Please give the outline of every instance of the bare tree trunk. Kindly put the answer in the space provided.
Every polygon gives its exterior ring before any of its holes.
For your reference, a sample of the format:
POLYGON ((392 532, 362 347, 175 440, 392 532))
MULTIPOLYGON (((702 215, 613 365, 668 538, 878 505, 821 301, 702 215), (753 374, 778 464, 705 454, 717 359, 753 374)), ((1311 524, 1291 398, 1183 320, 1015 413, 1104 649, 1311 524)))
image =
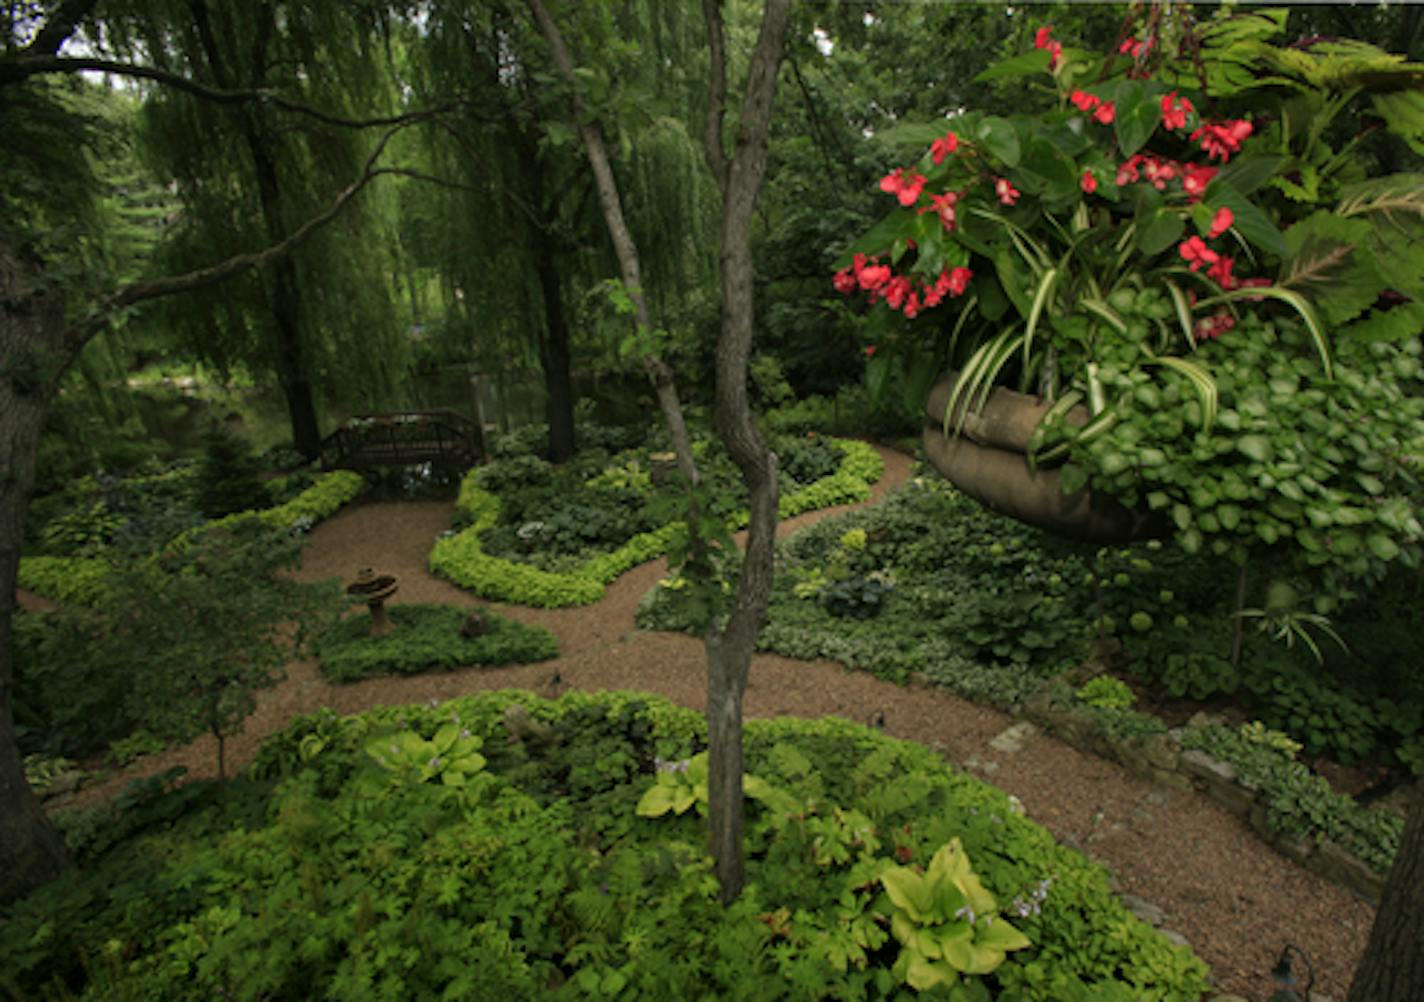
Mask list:
POLYGON ((752 654, 770 602, 778 505, 777 461, 756 428, 748 397, 747 372, 753 337, 753 266, 750 247, 750 221, 766 171, 771 113, 789 18, 789 0, 768 0, 748 75, 733 158, 726 158, 721 127, 726 98, 723 29, 719 0, 704 0, 712 68, 707 129, 704 134, 708 161, 723 193, 720 235, 721 329, 717 348, 715 422, 721 438, 751 494, 749 533, 732 612, 720 632, 714 627, 708 634, 709 819, 713 854, 723 903, 734 901, 744 885, 742 705, 752 654))
POLYGON ((1348 1002, 1415 1002, 1424 996, 1424 779, 1416 779, 1410 801, 1408 817, 1395 860, 1389 874, 1367 947, 1350 987, 1348 1002))
MULTIPOLYGON (((635 308, 635 318, 640 331, 653 330, 644 295, 637 247, 627 226, 622 210, 619 192, 600 129, 595 122, 587 120, 579 100, 575 95, 574 117, 580 139, 593 172, 601 209, 619 262, 621 277, 635 308)), ((646 354, 641 363, 654 385, 661 410, 670 432, 680 469, 690 484, 700 481, 672 371, 660 358, 646 354)), ((529 7, 549 46, 556 67, 573 88, 578 86, 573 60, 561 33, 541 0, 528 0, 529 7)))
POLYGON ((29 257, 24 249, 0 240, 0 422, 0 902, 10 901, 51 880, 70 864, 64 844, 26 780, 14 730, 14 672, 12 638, 18 566, 23 536, 23 521, 35 475, 35 461, 48 404, 59 376, 73 358, 63 341, 64 299, 53 283, 43 281, 42 263, 29 257))

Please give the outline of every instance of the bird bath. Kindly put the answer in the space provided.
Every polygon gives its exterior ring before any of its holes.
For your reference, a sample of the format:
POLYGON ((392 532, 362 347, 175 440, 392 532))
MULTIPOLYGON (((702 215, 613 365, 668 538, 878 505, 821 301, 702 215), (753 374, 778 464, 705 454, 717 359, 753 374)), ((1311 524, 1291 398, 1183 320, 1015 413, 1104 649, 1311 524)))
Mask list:
POLYGON ((355 582, 346 588, 347 594, 366 603, 371 615, 371 628, 370 635, 374 638, 384 636, 392 632, 395 628, 385 608, 385 602, 398 591, 395 576, 385 575, 377 576, 371 568, 364 568, 359 571, 355 582))

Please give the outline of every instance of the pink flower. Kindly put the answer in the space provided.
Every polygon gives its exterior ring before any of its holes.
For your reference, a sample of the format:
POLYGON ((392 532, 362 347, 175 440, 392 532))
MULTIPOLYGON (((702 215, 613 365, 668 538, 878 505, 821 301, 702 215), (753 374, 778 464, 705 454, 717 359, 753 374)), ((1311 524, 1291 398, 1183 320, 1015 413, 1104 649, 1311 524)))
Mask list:
POLYGON ((907 207, 915 203, 918 199, 927 180, 924 175, 916 173, 906 177, 904 168, 898 168, 881 179, 880 186, 881 190, 887 193, 896 194, 901 205, 907 207))
POLYGON ((1234 266, 1234 261, 1231 257, 1221 256, 1211 265, 1207 272, 1208 277, 1214 280, 1225 290, 1229 291, 1237 287, 1241 283, 1231 274, 1234 266))
POLYGON ((916 292, 911 292, 906 299, 904 303, 903 310, 904 316, 908 319, 912 319, 918 315, 921 309, 919 296, 916 292))
POLYGON ((1229 161, 1230 156, 1239 150, 1241 145, 1253 132, 1252 122, 1243 119, 1212 123, 1204 123, 1189 136, 1192 141, 1200 141, 1202 149, 1211 157, 1220 158, 1223 163, 1229 161))
POLYGON ((1162 120, 1163 126, 1168 129, 1181 129, 1186 127, 1187 115, 1195 110, 1189 100, 1185 98, 1179 98, 1175 90, 1161 98, 1162 120))
POLYGON ((1205 340, 1215 340, 1235 326, 1236 321, 1227 311, 1222 311, 1212 316, 1201 319, 1195 325, 1194 335, 1199 342, 1205 340))
POLYGON ((1080 181, 1080 187, 1084 193, 1091 194, 1097 190, 1098 183, 1091 170, 1085 169, 1082 174, 1080 181))
POLYGON ((1217 168, 1208 166, 1187 165, 1183 179, 1183 188, 1190 200, 1194 202, 1200 199, 1206 188, 1218 172, 1217 168))
POLYGON ((1121 187, 1140 179, 1139 166, 1145 158, 1140 154, 1133 156, 1119 166, 1115 180, 1116 185, 1121 187))
POLYGON ((1099 98, 1091 94, 1081 90, 1074 90, 1070 96, 1070 102, 1076 106, 1080 111, 1087 112, 1091 111, 1101 103, 1099 98))
POLYGON ((1231 209, 1227 207, 1221 207, 1216 212, 1213 217, 1207 237, 1209 239, 1214 239, 1230 229, 1234 221, 1234 215, 1231 209))
POLYGON ((864 348, 864 354, 867 359, 872 358, 877 349, 877 345, 870 345, 864 348))
MULTIPOLYGON (((971 269, 964 267, 955 267, 948 275, 947 288, 951 295, 956 296, 962 295, 973 275, 971 269)), ((941 279, 945 278, 942 272, 941 279)))
POLYGON ((1050 56, 1049 69, 1056 67, 1062 51, 1061 44, 1051 38, 1051 26, 1043 26, 1038 29, 1035 35, 1035 49, 1048 49, 1050 56))
POLYGON ((1210 249, 1199 236, 1193 236, 1179 245, 1179 252, 1182 258, 1188 262, 1191 270, 1195 271, 1199 270, 1202 264, 1215 265, 1219 259, 1219 255, 1210 249))
POLYGON ((855 291, 857 287, 857 279, 853 276, 849 267, 836 272, 833 280, 835 289, 841 294, 846 295, 855 291))
POLYGON ((910 280, 904 276, 893 276, 885 285, 882 293, 886 303, 891 309, 898 310, 912 291, 910 280))
POLYGON ((864 291, 873 291, 878 289, 889 280, 891 273, 889 266, 878 264, 878 259, 872 259, 868 265, 864 255, 856 255, 853 270, 860 289, 864 291))
POLYGON ((1141 40, 1127 37, 1120 45, 1118 53, 1130 56, 1134 60, 1140 59, 1146 52, 1150 51, 1152 44, 1152 39, 1141 40))
POLYGON ((931 146, 932 161, 937 165, 941 164, 946 157, 956 151, 958 144, 958 138, 955 132, 950 131, 943 137, 935 140, 931 146))
POLYGON ((956 225, 956 211, 954 207, 958 198, 958 194, 952 191, 941 194, 930 194, 930 205, 920 210, 922 214, 928 211, 936 211, 946 231, 953 231, 956 225))
POLYGON ((1007 179, 1002 177, 995 180, 995 191, 999 200, 1003 205, 1012 206, 1016 203, 1021 194, 1007 179))
POLYGON ((1115 107, 1114 102, 1102 102, 1093 112, 1093 117, 1101 124, 1110 124, 1114 121, 1115 115, 1115 107))

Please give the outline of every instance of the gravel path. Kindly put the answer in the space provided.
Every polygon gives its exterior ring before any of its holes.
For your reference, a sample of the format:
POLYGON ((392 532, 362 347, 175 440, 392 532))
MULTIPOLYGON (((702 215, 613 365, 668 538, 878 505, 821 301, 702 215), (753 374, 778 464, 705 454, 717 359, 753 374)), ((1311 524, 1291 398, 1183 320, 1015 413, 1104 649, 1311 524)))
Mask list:
MULTIPOLYGON (((988 743, 1016 721, 938 690, 897 686, 832 664, 758 655, 753 662, 744 708, 748 717, 837 715, 864 723, 883 718, 886 733, 927 744, 1023 801, 1029 816, 1111 868, 1118 888, 1160 908, 1166 927, 1185 936, 1212 968, 1218 990, 1264 1001, 1276 987, 1267 976, 1286 941, 1304 949, 1314 965, 1316 991, 1343 1001, 1351 972, 1364 948, 1374 910, 1344 889, 1316 877, 1271 850, 1234 817, 1203 796, 1146 783, 1121 767, 1036 733, 1016 752, 997 751, 988 743)), ((285 682, 261 695, 257 712, 228 746, 230 769, 249 761, 263 739, 296 715, 326 706, 345 714, 376 706, 437 700, 490 689, 525 688, 549 697, 572 688, 589 691, 631 689, 656 693, 697 710, 705 707, 705 661, 700 641, 686 636, 638 631, 633 618, 639 599, 667 570, 661 559, 634 569, 611 584, 603 601, 585 608, 549 610, 493 605, 504 616, 549 627, 559 638, 561 657, 536 665, 370 680, 347 686, 331 686, 310 661, 293 663, 285 682)), ((315 528, 300 571, 303 579, 350 578, 366 565, 400 579, 396 602, 479 605, 472 596, 426 571, 426 556, 436 536, 450 525, 452 504, 443 502, 358 504, 315 528)), ((80 796, 86 801, 113 792, 129 779, 183 764, 193 777, 216 775, 213 740, 203 739, 142 761, 80 796)), ((873 501, 909 477, 911 461, 902 454, 884 450, 887 474, 875 488, 873 501)), ((820 511, 788 521, 778 531, 783 535, 828 514, 820 511)))

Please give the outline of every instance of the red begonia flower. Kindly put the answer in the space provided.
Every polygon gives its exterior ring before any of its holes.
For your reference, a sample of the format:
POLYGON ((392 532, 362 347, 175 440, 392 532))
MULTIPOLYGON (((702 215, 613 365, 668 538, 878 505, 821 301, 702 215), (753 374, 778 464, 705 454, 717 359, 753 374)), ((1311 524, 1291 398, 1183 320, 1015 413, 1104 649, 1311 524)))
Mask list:
POLYGON ((934 164, 939 165, 949 155, 956 151, 958 144, 958 138, 955 132, 950 131, 943 137, 935 140, 931 146, 931 153, 934 164))
POLYGON ((1208 234, 1208 239, 1213 239, 1219 236, 1231 227, 1234 221, 1234 214, 1230 208, 1223 206, 1217 210, 1213 217, 1208 234))

